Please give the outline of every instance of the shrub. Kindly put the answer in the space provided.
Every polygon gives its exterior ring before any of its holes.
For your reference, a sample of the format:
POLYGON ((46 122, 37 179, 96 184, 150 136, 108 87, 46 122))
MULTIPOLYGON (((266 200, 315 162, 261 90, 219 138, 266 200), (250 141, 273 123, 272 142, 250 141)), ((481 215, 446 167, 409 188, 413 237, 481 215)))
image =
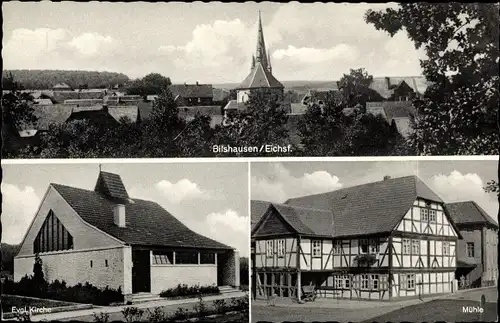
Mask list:
POLYGON ((215 294, 219 294, 220 292, 218 286, 189 286, 185 284, 179 284, 177 287, 168 289, 161 292, 159 297, 178 297, 195 296, 200 294, 204 295, 215 294))
POLYGON ((174 320, 178 320, 182 321, 183 320, 187 320, 189 317, 189 313, 188 309, 180 307, 179 307, 175 313, 174 314, 174 320))
POLYGON ((102 323, 106 323, 109 322, 109 314, 104 312, 100 312, 99 314, 95 313, 93 313, 93 318, 94 322, 102 323))
POLYGON ((242 298, 233 298, 232 297, 230 306, 231 310, 236 311, 248 311, 249 309, 249 300, 248 295, 242 298))
POLYGON ((228 309, 228 307, 224 299, 220 299, 218 300, 214 300, 213 303, 213 308, 215 309, 216 313, 220 314, 225 313, 228 309))
POLYGON ((168 315, 162 311, 161 307, 156 307, 151 311, 149 308, 147 311, 148 314, 147 315, 148 322, 154 322, 152 323, 163 322, 168 321, 169 319, 168 315))
POLYGON ((122 313, 126 321, 127 322, 131 322, 140 321, 145 311, 136 307, 127 307, 122 310, 122 313))
POLYGON ((31 322, 31 317, 30 312, 18 312, 16 313, 15 314, 16 320, 22 322, 31 322))
POLYGON ((206 316, 208 312, 208 309, 205 303, 201 294, 198 296, 198 300, 197 304, 195 304, 194 308, 197 315, 199 318, 206 316))
POLYGON ((101 289, 94 286, 87 282, 85 285, 79 284, 69 287, 66 286, 66 282, 57 280, 49 284, 46 284, 43 288, 39 288, 39 283, 31 276, 26 275, 18 282, 7 280, 2 284, 2 292, 6 294, 13 294, 22 296, 35 297, 64 301, 82 303, 88 303, 98 305, 108 305, 114 302, 123 302, 124 298, 120 287, 116 290, 108 287, 101 289))

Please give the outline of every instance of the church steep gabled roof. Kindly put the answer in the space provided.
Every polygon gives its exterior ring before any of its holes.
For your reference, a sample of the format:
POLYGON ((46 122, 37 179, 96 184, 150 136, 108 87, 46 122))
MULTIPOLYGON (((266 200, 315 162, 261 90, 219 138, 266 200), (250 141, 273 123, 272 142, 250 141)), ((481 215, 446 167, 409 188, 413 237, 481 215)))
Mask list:
POLYGON ((251 71, 250 73, 244 80, 237 88, 238 89, 266 88, 284 88, 283 84, 278 81, 271 73, 271 72, 267 70, 263 67, 261 63, 256 63, 255 67, 251 71))
POLYGON ((105 172, 101 172, 95 190, 88 190, 52 183, 50 184, 78 215, 87 223, 129 245, 189 248, 225 250, 232 250, 233 248, 224 244, 195 232, 166 210, 156 202, 128 197, 127 193, 119 175, 105 172), (126 227, 120 227, 114 223, 114 207, 121 202, 116 200, 117 195, 122 198, 127 197, 129 202, 125 205, 126 213, 126 227))

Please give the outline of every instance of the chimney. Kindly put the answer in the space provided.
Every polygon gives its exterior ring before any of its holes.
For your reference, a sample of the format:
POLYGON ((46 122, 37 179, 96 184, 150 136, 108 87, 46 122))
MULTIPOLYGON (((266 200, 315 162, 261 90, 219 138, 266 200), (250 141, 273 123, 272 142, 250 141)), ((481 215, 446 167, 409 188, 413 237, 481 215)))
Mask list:
POLYGON ((126 218, 125 205, 123 204, 118 204, 113 207, 114 218, 114 222, 118 227, 123 228, 127 225, 125 224, 126 218))
POLYGON ((385 181, 391 179, 391 178, 392 177, 387 175, 383 177, 384 182, 385 181))

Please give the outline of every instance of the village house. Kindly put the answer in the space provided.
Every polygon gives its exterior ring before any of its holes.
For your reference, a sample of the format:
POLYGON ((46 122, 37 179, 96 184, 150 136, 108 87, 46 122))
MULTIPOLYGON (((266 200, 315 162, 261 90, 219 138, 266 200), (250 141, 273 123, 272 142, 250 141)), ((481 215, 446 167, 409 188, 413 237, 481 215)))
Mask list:
POLYGON ((456 277, 464 287, 482 287, 486 286, 497 285, 498 277, 498 223, 487 214, 488 213, 473 201, 460 202, 447 204, 447 209, 464 239, 458 241, 458 252, 456 277))
POLYGON ((266 203, 261 201, 252 203, 252 263, 253 294, 255 298, 266 298, 271 295, 301 299, 303 286, 314 286, 318 297, 389 300, 433 294, 455 292, 458 288, 455 278, 457 244, 462 235, 449 215, 441 198, 416 176, 398 178, 385 177, 381 181, 360 185, 325 193, 290 199, 283 204, 266 203))
POLYGON ((58 83, 52 87, 52 90, 55 91, 73 91, 72 87, 67 84, 63 82, 64 83, 58 83))
POLYGON ((175 101, 179 107, 188 106, 209 106, 213 105, 213 90, 211 84, 199 84, 197 81, 196 84, 184 84, 170 85, 169 88, 173 96, 175 101))
POLYGON ((83 189, 57 184, 50 184, 42 200, 35 216, 20 246, 19 252, 14 260, 14 280, 19 281, 23 276, 32 274, 35 255, 39 255, 43 263, 44 277, 49 281, 64 280, 69 286, 87 282, 101 288, 108 287, 121 290, 126 297, 133 298, 136 293, 158 294, 162 291, 181 284, 206 286, 210 285, 239 287, 239 254, 233 248, 194 232, 161 206, 153 201, 138 199, 130 197, 120 176, 112 173, 100 171, 94 190, 83 189))

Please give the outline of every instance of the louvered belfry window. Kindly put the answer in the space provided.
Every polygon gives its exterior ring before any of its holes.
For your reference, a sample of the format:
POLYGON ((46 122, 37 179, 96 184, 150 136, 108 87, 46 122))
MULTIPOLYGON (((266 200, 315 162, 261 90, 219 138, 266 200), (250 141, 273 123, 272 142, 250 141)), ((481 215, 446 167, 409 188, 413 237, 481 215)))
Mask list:
POLYGON ((73 249, 73 238, 64 226, 54 214, 52 209, 47 216, 34 242, 34 253, 48 252, 53 251, 68 250, 73 249))

